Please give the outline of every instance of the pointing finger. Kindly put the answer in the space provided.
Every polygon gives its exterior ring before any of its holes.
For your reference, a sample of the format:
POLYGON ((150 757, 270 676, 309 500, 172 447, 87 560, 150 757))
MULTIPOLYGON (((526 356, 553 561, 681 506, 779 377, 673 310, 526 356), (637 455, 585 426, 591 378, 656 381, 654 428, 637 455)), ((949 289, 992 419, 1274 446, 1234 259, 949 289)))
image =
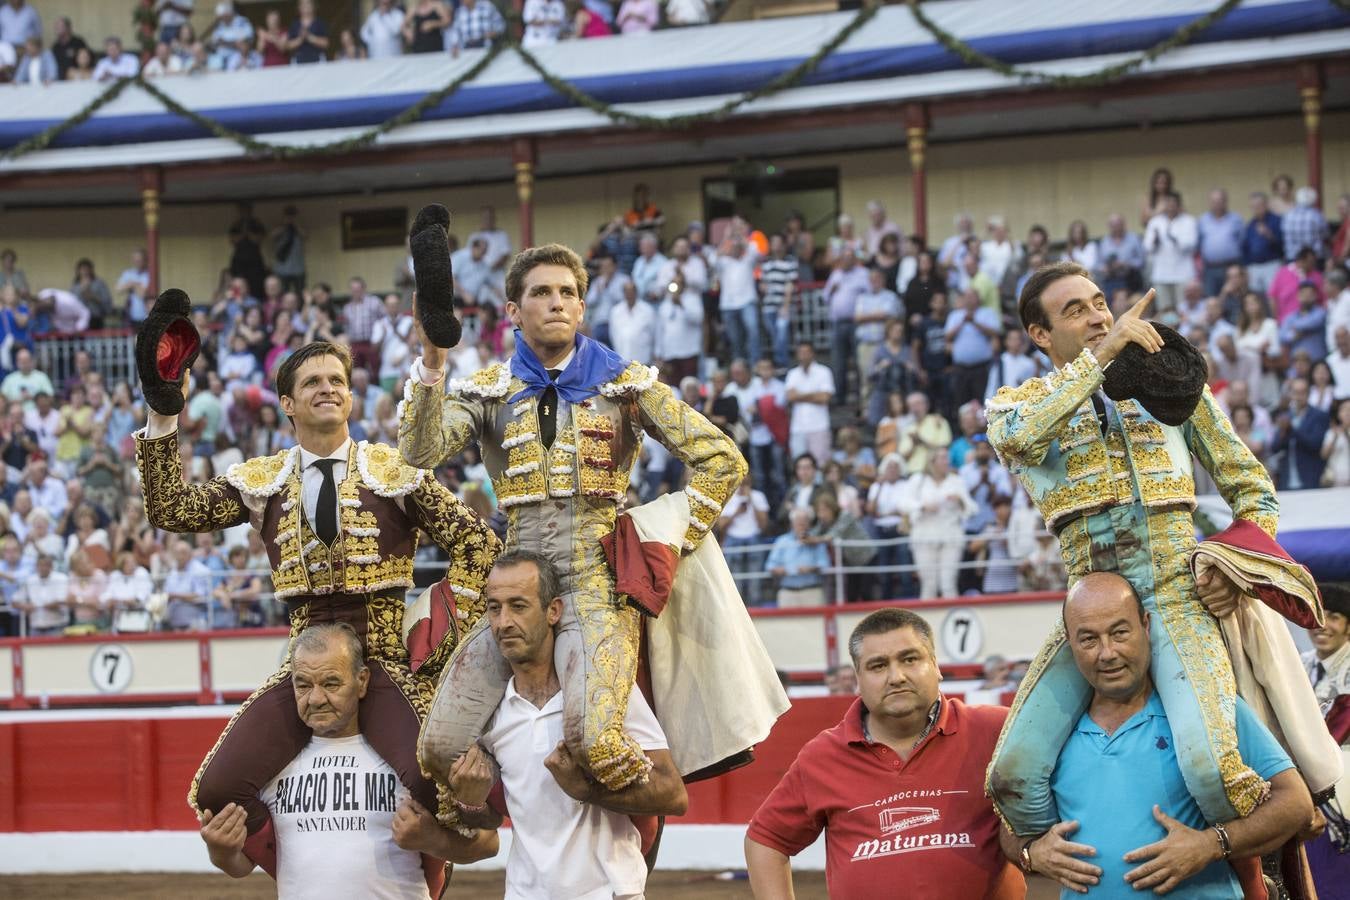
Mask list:
POLYGON ((1156 294, 1155 289, 1150 289, 1145 295, 1130 308, 1127 312, 1123 314, 1122 318, 1127 317, 1137 318, 1141 317, 1153 300, 1156 294))

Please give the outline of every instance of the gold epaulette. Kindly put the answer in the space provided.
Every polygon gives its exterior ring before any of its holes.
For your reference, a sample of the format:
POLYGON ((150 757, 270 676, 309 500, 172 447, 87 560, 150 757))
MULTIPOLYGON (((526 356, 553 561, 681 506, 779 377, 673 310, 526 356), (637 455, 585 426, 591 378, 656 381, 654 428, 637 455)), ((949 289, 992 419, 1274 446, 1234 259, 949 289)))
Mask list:
POLYGON ((449 394, 465 394, 485 398, 500 398, 506 395, 512 379, 509 367, 506 363, 495 363, 463 379, 452 379, 447 386, 449 394))
POLYGON ((630 362, 626 367, 616 378, 599 386, 600 393, 606 397, 612 398, 628 394, 637 394, 652 386, 657 381, 658 371, 655 366, 648 366, 638 362, 630 362))
POLYGON ((405 463, 397 449, 381 443, 363 442, 358 443, 356 454, 356 463, 363 482, 376 495, 386 497, 397 497, 409 494, 421 484, 425 472, 405 463))
POLYGON ((225 479, 243 494, 256 497, 270 497, 279 491, 285 484, 298 460, 300 450, 297 446, 270 456, 257 457, 230 466, 225 473, 225 479))
POLYGON ((1028 379, 1019 386, 1005 386, 1000 388, 993 397, 986 401, 986 411, 1011 409, 1022 403, 1039 401, 1050 394, 1050 387, 1045 376, 1036 376, 1028 379))

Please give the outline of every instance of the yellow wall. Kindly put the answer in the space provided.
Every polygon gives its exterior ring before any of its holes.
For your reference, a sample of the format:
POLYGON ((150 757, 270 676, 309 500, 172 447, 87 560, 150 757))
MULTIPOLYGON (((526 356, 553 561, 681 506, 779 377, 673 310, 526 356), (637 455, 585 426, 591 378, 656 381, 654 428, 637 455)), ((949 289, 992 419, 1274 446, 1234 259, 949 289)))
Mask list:
MULTIPOLYGON (((1071 219, 1084 217, 1094 235, 1102 233, 1109 212, 1123 210, 1135 222, 1149 173, 1158 165, 1170 165, 1191 209, 1199 211, 1210 186, 1227 186, 1239 211, 1246 211, 1245 193, 1268 185, 1273 174, 1288 172, 1299 178, 1305 169, 1300 124, 1296 116, 1242 123, 940 144, 929 149, 930 244, 950 234, 953 215, 965 209, 981 220, 992 213, 1004 214, 1018 237, 1037 221, 1061 240, 1071 219)), ((438 199, 456 211, 451 230, 462 239, 478 227, 480 205, 496 206, 499 226, 514 236, 518 233, 514 185, 504 182, 447 189, 298 200, 301 224, 310 233, 307 254, 311 279, 329 280, 342 293, 349 276, 362 273, 373 287, 388 286, 403 250, 394 248, 341 252, 339 225, 343 210, 406 205, 411 213, 423 203, 438 199)), ((726 175, 726 165, 712 164, 538 180, 536 186, 535 242, 559 241, 584 250, 599 224, 626 208, 633 182, 647 181, 667 216, 669 232, 702 215, 701 186, 703 177, 726 175)), ((130 251, 142 242, 141 216, 133 206, 74 210, 9 210, 0 217, 0 244, 13 247, 34 286, 68 286, 76 258, 88 255, 110 283, 125 266, 130 251)), ((172 204, 172 175, 170 171, 162 214, 161 284, 181 287, 195 297, 208 297, 230 252, 224 232, 236 213, 230 204, 180 206, 172 204)), ((879 198, 907 231, 912 220, 907 153, 900 148, 773 160, 781 168, 839 167, 842 208, 861 220, 866 200, 879 198)), ((1341 113, 1325 120, 1324 183, 1331 210, 1337 195, 1350 189, 1350 114, 1341 113)), ((257 203, 256 213, 268 226, 278 223, 284 200, 257 203)))

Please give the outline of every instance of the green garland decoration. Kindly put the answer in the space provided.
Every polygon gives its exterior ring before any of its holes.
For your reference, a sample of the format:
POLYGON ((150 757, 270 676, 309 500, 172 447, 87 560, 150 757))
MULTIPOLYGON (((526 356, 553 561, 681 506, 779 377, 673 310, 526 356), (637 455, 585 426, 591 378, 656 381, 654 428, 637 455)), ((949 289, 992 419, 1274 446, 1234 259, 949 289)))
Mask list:
POLYGON ((79 111, 66 120, 52 126, 16 145, 3 154, 0 159, 15 159, 29 153, 47 149, 52 142, 71 129, 82 124, 90 118, 100 109, 117 98, 129 86, 134 83, 136 79, 120 79, 112 84, 101 94, 79 111))
MULTIPOLYGON (((686 130, 698 124, 722 119, 749 102, 793 87, 817 69, 822 61, 873 18, 878 8, 874 0, 869 0, 844 28, 807 60, 760 88, 745 93, 707 112, 665 118, 628 113, 614 108, 552 74, 514 39, 498 40, 470 69, 393 117, 353 137, 327 144, 294 146, 263 141, 227 127, 217 121, 185 107, 141 75, 118 81, 69 119, 46 130, 0 155, 0 159, 11 159, 48 148, 59 135, 84 122, 133 83, 154 98, 170 112, 187 119, 218 138, 230 140, 256 158, 288 159, 343 154, 370 147, 384 134, 416 121, 480 74, 503 52, 513 49, 549 85, 574 102, 598 112, 619 123, 661 130, 686 130)), ((513 13, 512 24, 518 24, 513 13)))
POLYGON ((865 2, 852 19, 813 55, 764 85, 725 102, 714 109, 698 113, 664 117, 627 112, 594 97, 548 71, 530 51, 518 45, 514 48, 521 59, 553 89, 575 103, 605 116, 615 123, 662 131, 684 131, 699 125, 724 119, 746 104, 796 86, 816 71, 820 64, 873 18, 880 8, 876 2, 865 2))
POLYGON ((478 77, 510 44, 498 41, 472 66, 443 87, 427 95, 395 116, 352 137, 326 144, 310 145, 289 145, 263 141, 229 128, 180 104, 153 84, 137 76, 135 80, 140 88, 156 99, 170 112, 190 120, 216 137, 233 141, 256 158, 288 159, 344 154, 370 147, 383 135, 420 119, 425 113, 457 92, 462 86, 478 77))
MULTIPOLYGON (((1131 59, 1104 68, 1094 73, 1079 75, 1067 75, 1013 66, 980 51, 943 29, 923 12, 920 0, 906 0, 914 20, 948 50, 958 55, 967 65, 989 69, 1010 78, 1027 83, 1042 83, 1058 88, 1103 86, 1113 82, 1155 60, 1164 54, 1192 41, 1195 37, 1221 20, 1241 4, 1241 0, 1226 0, 1213 10, 1181 27, 1169 37, 1131 59)), ((1339 5, 1350 7, 1350 0, 1332 0, 1339 5)))

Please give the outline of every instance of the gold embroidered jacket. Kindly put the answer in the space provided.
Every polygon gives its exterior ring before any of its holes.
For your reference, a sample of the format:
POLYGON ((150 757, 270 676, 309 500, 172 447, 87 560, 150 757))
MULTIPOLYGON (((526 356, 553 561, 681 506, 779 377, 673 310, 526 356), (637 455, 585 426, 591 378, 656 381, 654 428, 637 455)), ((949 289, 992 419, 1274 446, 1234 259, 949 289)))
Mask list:
POLYGON ((1178 428, 1162 424, 1132 399, 1116 404, 1123 430, 1112 429, 1103 438, 1090 397, 1103 383, 1103 373, 1092 353, 1086 348, 1077 358, 1052 374, 1030 379, 1018 387, 1004 387, 987 404, 989 441, 1004 464, 1020 479, 1051 530, 1057 531, 1076 518, 1137 500, 1147 508, 1194 510, 1195 500, 1192 454, 1211 475, 1236 518, 1250 520, 1274 537, 1278 520, 1278 502, 1268 473, 1234 431, 1207 387, 1192 417, 1178 428))
POLYGON ((420 533, 451 555, 446 577, 455 591, 461 633, 473 624, 482 613, 480 591, 501 544, 484 522, 427 472, 407 466, 393 447, 365 442, 351 442, 346 475, 338 487, 340 535, 330 548, 317 538, 302 511, 299 447, 231 466, 225 474, 198 486, 184 483, 176 433, 150 439, 137 434, 136 461, 142 480, 147 516, 154 526, 175 532, 208 532, 249 522, 261 533, 271 564, 275 594, 278 599, 363 594, 413 586, 413 559, 420 533))
POLYGON ((578 498, 610 508, 610 526, 616 505, 623 500, 645 431, 666 446, 691 472, 686 488, 691 514, 684 547, 691 550, 706 535, 748 468, 732 440, 657 380, 655 368, 632 362, 613 380, 599 387, 600 394, 579 404, 558 403, 556 439, 547 449, 539 439, 538 395, 512 404, 507 400, 526 386, 511 374, 508 363, 497 363, 465 379, 453 380, 444 393, 440 386, 427 387, 414 377, 408 379, 400 409, 400 451, 411 464, 432 468, 477 438, 500 505, 509 511, 553 499, 578 498))

